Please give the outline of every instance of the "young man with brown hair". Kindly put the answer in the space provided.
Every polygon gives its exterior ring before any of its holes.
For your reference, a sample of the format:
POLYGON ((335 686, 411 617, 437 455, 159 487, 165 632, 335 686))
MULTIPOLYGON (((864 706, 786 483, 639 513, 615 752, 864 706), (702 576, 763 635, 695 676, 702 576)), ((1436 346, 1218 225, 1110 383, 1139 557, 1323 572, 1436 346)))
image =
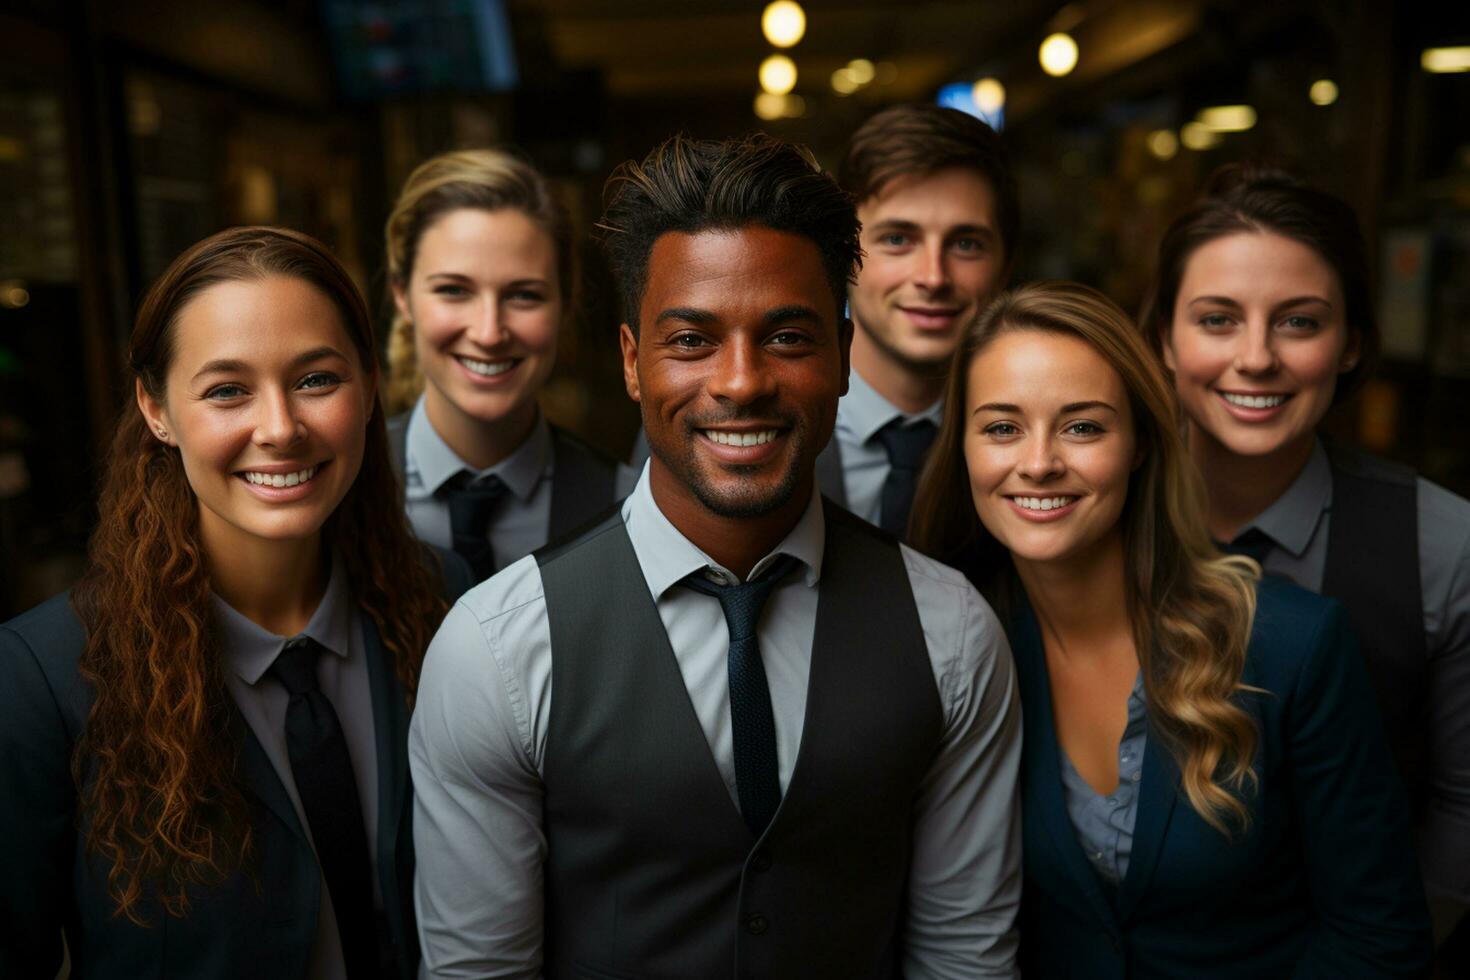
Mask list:
POLYGON ((963 331, 1002 289, 1012 267, 1020 220, 1015 182, 1000 137, 985 123, 959 111, 926 104, 905 104, 875 114, 853 135, 838 178, 857 203, 864 257, 847 297, 854 326, 851 387, 840 403, 834 438, 817 462, 821 491, 865 519, 902 538, 906 527, 917 475, 939 423, 940 400, 950 359, 963 331))

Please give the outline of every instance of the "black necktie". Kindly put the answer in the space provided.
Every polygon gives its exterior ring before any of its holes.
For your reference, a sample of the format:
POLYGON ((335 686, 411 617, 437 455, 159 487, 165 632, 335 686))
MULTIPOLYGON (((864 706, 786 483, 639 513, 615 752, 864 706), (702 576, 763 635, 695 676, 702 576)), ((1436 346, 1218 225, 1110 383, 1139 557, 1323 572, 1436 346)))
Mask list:
POLYGON ((1255 560, 1264 567, 1266 557, 1274 546, 1274 541, 1260 529, 1252 527, 1239 534, 1229 543, 1217 543, 1218 547, 1226 553, 1246 556, 1255 560))
POLYGON ((882 489, 880 527, 899 538, 904 537, 913 501, 918 474, 937 433, 935 424, 926 418, 906 425, 904 417, 896 417, 877 432, 875 437, 881 442, 888 456, 890 468, 882 489))
POLYGON ((469 562, 479 582, 493 575, 495 568, 494 552, 488 537, 492 510, 496 501, 503 495, 507 488, 499 478, 493 475, 477 481, 467 472, 462 472, 447 484, 446 498, 449 509, 454 550, 469 562))
POLYGON ((743 818, 753 836, 759 838, 775 814, 781 800, 774 719, 767 680, 758 645, 756 631, 762 609, 772 589, 795 563, 788 555, 778 558, 758 581, 721 586, 709 582, 701 571, 684 578, 683 585, 719 599, 729 630, 728 670, 737 793, 743 818))
POLYGON ((291 639, 271 667, 271 672, 291 694, 284 727, 292 773, 331 898, 349 979, 377 977, 380 952, 376 935, 370 857, 358 791, 345 737, 332 704, 317 685, 316 663, 325 648, 307 636, 291 639))

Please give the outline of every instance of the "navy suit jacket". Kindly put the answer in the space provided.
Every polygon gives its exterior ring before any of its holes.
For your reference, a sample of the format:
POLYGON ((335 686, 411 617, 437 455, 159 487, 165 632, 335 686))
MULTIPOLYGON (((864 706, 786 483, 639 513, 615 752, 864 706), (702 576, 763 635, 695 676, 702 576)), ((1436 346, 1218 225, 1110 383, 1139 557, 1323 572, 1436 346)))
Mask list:
MULTIPOLYGON (((106 863, 87 853, 78 820, 76 788, 70 772, 71 753, 90 709, 92 694, 77 672, 85 635, 65 593, 0 626, 0 918, 0 977, 50 979, 61 965, 61 932, 65 930, 75 980, 119 980, 300 978, 306 976, 321 899, 321 879, 316 858, 285 789, 259 742, 237 711, 233 714, 241 747, 239 766, 255 835, 254 866, 212 887, 193 890, 188 916, 177 919, 145 904, 151 925, 145 928, 112 914, 116 904, 107 896, 106 863)), ((413 860, 407 738, 410 712, 391 659, 369 617, 362 617, 376 736, 379 809, 377 868, 392 943, 399 952, 402 980, 414 977, 419 955, 412 903, 413 860)), ((449 594, 456 597, 471 579, 463 560, 443 559, 449 594)))
POLYGON ((1263 581, 1242 682, 1264 690, 1236 695, 1260 730, 1254 768, 1260 782, 1246 797, 1250 828, 1228 840, 1200 818, 1180 789, 1179 769, 1156 729, 1149 728, 1132 853, 1125 879, 1115 890, 1105 886, 1085 857, 1065 808, 1049 681, 1039 629, 1030 608, 1019 609, 1010 629, 1023 703, 1024 733, 1022 798, 1025 879, 1021 920, 1023 973, 1044 978, 1194 978, 1355 978, 1426 976, 1433 951, 1427 913, 1410 837, 1408 810, 1363 663, 1339 605, 1280 581, 1263 581))

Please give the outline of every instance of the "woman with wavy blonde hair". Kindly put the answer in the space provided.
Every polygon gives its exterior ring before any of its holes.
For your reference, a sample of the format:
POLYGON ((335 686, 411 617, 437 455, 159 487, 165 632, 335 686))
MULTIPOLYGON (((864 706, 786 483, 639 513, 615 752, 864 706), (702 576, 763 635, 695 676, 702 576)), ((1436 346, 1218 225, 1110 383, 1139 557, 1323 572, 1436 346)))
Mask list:
POLYGON ((1219 555, 1204 528, 1202 490, 1181 439, 1175 398, 1160 365, 1123 311, 1084 285, 1035 283, 1001 296, 966 334, 950 377, 941 432, 920 484, 911 530, 915 546, 965 570, 1008 621, 1025 717, 1023 962, 1045 977, 1413 976, 1430 954, 1426 914, 1408 840, 1407 813, 1361 661, 1340 607, 1283 583, 1263 582, 1250 559, 1219 555))
POLYGON ((0 849, 0 976, 54 977, 68 948, 72 977, 413 977, 418 957, 410 894, 412 867, 406 751, 408 713, 425 647, 447 608, 438 570, 406 527, 390 468, 370 319, 352 280, 320 242, 281 228, 237 228, 206 239, 176 258, 144 298, 127 348, 134 398, 122 413, 107 461, 88 567, 76 588, 0 627, 0 849))
POLYGON ((560 330, 571 312, 574 280, 572 231, 569 218, 545 178, 525 161, 500 150, 482 149, 446 153, 421 164, 407 180, 386 225, 388 275, 395 311, 389 346, 390 447, 403 485, 407 513, 421 540, 460 552, 483 579, 607 508, 633 481, 615 463, 545 421, 537 400, 554 367, 560 330))

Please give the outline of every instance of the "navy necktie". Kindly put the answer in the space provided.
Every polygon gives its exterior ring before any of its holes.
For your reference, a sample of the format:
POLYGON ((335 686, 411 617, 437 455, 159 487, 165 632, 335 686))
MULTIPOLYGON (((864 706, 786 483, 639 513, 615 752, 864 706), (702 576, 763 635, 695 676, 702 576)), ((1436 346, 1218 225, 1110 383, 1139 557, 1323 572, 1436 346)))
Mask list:
POLYGON ((753 837, 759 838, 775 814, 781 800, 773 710, 756 632, 763 607, 772 589, 796 563, 788 555, 778 558, 758 581, 719 586, 707 581, 702 570, 687 577, 681 583, 696 591, 716 597, 720 601, 729 632, 728 670, 737 794, 741 813, 753 837))
POLYGON ((1216 543, 1221 550, 1229 554, 1241 555, 1252 558, 1264 567, 1266 557, 1274 546, 1274 541, 1260 529, 1252 527, 1239 534, 1229 543, 1216 543))
POLYGON ((495 572, 494 552, 488 536, 492 511, 497 501, 508 489, 499 478, 492 475, 476 482, 472 474, 462 471, 447 484, 446 500, 449 510, 454 550, 469 562, 478 582, 488 578, 495 572))
POLYGON ((305 635, 289 641, 269 670, 290 694, 285 726, 287 748, 293 777, 331 898, 348 977, 352 979, 378 977, 380 952, 377 938, 370 856, 358 790, 345 737, 332 703, 319 688, 316 672, 317 659, 326 648, 305 635))
POLYGON ((908 425, 902 416, 892 419, 874 435, 882 444, 888 456, 890 468, 882 488, 880 526, 886 531, 900 538, 904 536, 913 502, 918 474, 937 433, 936 425, 928 419, 921 419, 908 425))

